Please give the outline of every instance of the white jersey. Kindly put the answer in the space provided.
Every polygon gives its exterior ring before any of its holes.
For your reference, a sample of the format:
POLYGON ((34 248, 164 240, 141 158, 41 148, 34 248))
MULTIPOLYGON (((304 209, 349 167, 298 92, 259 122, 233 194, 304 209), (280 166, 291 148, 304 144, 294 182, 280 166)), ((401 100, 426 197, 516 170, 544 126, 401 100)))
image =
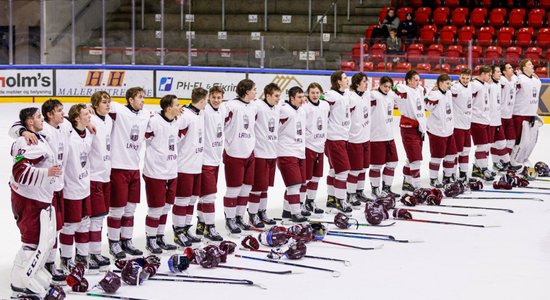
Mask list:
POLYGON ((384 94, 378 89, 371 92, 371 142, 389 141, 394 139, 393 128, 393 115, 394 101, 396 94, 390 90, 388 94, 384 94))
POLYGON ((538 78, 533 76, 529 77, 524 74, 520 74, 518 77, 518 81, 516 99, 513 112, 514 115, 523 116, 536 116, 537 114, 539 102, 539 96, 541 88, 541 80, 538 78))
POLYGON ((226 153, 231 157, 240 158, 246 158, 250 157, 255 146, 255 128, 256 110, 252 103, 259 100, 253 100, 251 103, 247 103, 239 99, 235 99, 222 103, 225 107, 225 127, 224 131, 225 135, 224 145, 226 153))
POLYGON ((221 106, 217 109, 215 109, 209 104, 207 104, 204 111, 204 125, 205 131, 204 135, 205 139, 204 144, 205 145, 203 157, 203 165, 212 166, 218 166, 220 165, 223 149, 223 137, 224 115, 225 117, 224 110, 225 106, 221 106))
POLYGON ((278 134, 281 105, 276 105, 272 106, 267 103, 266 100, 257 100, 252 103, 256 110, 257 114, 255 128, 255 134, 256 142, 254 150, 254 156, 259 158, 268 159, 273 159, 277 157, 277 150, 278 134))
POLYGON ((358 144, 367 142, 370 138, 371 125, 370 123, 371 115, 371 110, 370 91, 368 90, 362 93, 351 92, 350 99, 350 103, 351 123, 349 135, 349 142, 358 144))
POLYGON ((489 126, 499 126, 502 124, 501 117, 501 107, 502 87, 499 81, 496 82, 492 80, 489 84, 489 126))
POLYGON ((324 149, 327 136, 327 128, 330 109, 329 103, 323 100, 319 100, 315 103, 309 101, 302 105, 306 116, 306 147, 318 153, 324 153, 324 149))
POLYGON ((151 117, 147 129, 145 133, 146 143, 143 174, 150 178, 165 180, 173 179, 177 177, 178 167, 178 150, 176 146, 178 140, 179 124, 176 119, 170 121, 164 117, 160 112, 151 117))
POLYGON ((518 78, 516 75, 512 75, 511 80, 508 80, 505 76, 501 76, 500 83, 503 87, 502 89, 501 100, 501 118, 508 119, 512 118, 514 107, 516 96, 516 90, 518 82, 518 78))
POLYGON ((69 138, 69 149, 67 158, 67 162, 65 170, 65 182, 66 182, 63 193, 64 198, 74 200, 80 200, 90 196, 90 159, 89 154, 92 147, 93 136, 86 128, 82 134, 73 128, 69 138))
POLYGON ((459 82, 455 82, 451 87, 450 91, 452 95, 453 103, 453 111, 454 127, 460 129, 467 130, 471 128, 472 114, 472 92, 471 83, 466 86, 459 82))
POLYGON ((325 99, 330 106, 330 112, 328 122, 327 139, 333 141, 342 140, 347 141, 349 138, 349 131, 351 126, 350 113, 350 91, 348 90, 342 92, 334 90, 330 90, 325 95, 325 99))
POLYGON ((112 101, 110 115, 113 120, 113 128, 111 138, 111 147, 112 169, 135 170, 140 170, 140 151, 143 143, 148 122, 152 114, 148 111, 144 110, 136 111, 120 104, 112 101))
POLYGON ((203 137, 204 131, 204 113, 199 110, 192 105, 187 106, 189 107, 184 107, 182 115, 178 118, 179 124, 179 135, 180 139, 177 145, 178 152, 177 167, 177 173, 196 174, 200 174, 202 170, 204 151, 204 141, 203 137))
POLYGON ((443 92, 440 89, 435 91, 431 91, 425 100, 427 109, 430 113, 427 119, 427 129, 429 133, 442 137, 447 137, 452 135, 454 130, 453 117, 453 108, 451 91, 443 92))
POLYGON ((56 158, 54 153, 44 136, 37 133, 38 143, 29 145, 24 137, 20 137, 12 144, 11 153, 14 160, 10 182, 11 189, 16 193, 24 197, 45 203, 51 203, 56 182, 60 177, 48 177, 48 167, 56 165, 56 158))
POLYGON ((89 156, 90 158, 90 180, 97 182, 110 182, 111 166, 111 135, 113 124, 111 117, 107 114, 103 119, 96 115, 92 115, 91 120, 96 129, 95 137, 93 139, 91 149, 89 156))
MULTIPOLYGON (((54 152, 56 160, 55 164, 63 167, 63 170, 65 170, 67 155, 69 148, 69 137, 72 130, 72 126, 69 121, 65 119, 62 123, 59 124, 57 128, 52 126, 46 122, 43 123, 43 129, 40 133, 44 135, 47 141, 54 152)), ((65 185, 65 181, 64 176, 60 176, 58 180, 56 180, 55 188, 55 192, 63 190, 65 185)))
POLYGON ((292 105, 288 102, 286 102, 281 105, 280 114, 280 126, 278 131, 279 141, 277 144, 277 157, 296 157, 300 159, 305 159, 305 129, 306 117, 304 109, 301 107, 298 108, 292 105))
POLYGON ((481 81, 477 79, 474 79, 471 84, 472 88, 472 95, 473 99, 472 104, 472 122, 485 125, 488 125, 490 120, 489 117, 489 84, 481 81))
POLYGON ((394 91, 397 97, 396 97, 395 101, 400 112, 401 116, 405 116, 406 118, 401 117, 400 122, 400 127, 409 128, 418 128, 419 131, 425 133, 426 131, 426 117, 424 103, 424 96, 425 92, 422 86, 415 88, 410 87, 405 84, 399 84, 395 86, 394 91))

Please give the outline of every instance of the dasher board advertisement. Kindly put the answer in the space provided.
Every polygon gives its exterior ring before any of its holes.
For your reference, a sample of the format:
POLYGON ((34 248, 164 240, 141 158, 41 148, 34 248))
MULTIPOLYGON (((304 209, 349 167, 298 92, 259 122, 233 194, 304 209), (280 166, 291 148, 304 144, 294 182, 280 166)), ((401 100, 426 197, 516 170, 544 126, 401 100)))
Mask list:
MULTIPOLYGON (((207 72, 185 71, 156 71, 156 96, 160 98, 168 94, 173 94, 180 98, 187 99, 191 99, 191 93, 194 88, 201 87, 207 90, 214 86, 221 86, 224 90, 224 99, 229 100, 237 97, 236 91, 236 87, 239 81, 246 78, 246 74, 244 73, 207 72)), ((260 89, 259 84, 256 88, 260 89)))
POLYGON ((53 96, 53 74, 52 70, 42 69, 38 70, 34 70, 0 70, 0 96, 53 96))
POLYGON ((60 70, 56 70, 56 96, 84 96, 88 97, 98 91, 106 91, 112 97, 125 97, 127 89, 134 87, 140 87, 144 89, 145 93, 145 97, 154 97, 154 71, 150 70, 120 70, 98 69, 88 70, 84 69, 80 70, 60 70))

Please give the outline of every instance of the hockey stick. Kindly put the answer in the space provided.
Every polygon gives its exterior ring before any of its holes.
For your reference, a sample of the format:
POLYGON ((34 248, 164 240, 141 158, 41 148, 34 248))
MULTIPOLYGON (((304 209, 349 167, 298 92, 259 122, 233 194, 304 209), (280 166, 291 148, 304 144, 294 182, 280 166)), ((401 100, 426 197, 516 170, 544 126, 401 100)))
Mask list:
POLYGON ((364 235, 362 235, 359 233, 350 233, 352 234, 342 233, 329 232, 326 234, 339 237, 354 238, 361 239, 380 240, 392 242, 405 243, 421 243, 424 241, 416 240, 400 240, 393 238, 381 238, 364 235))
POLYGON ((345 231, 331 230, 326 232, 330 232, 342 234, 350 234, 363 235, 376 237, 380 237, 388 239, 395 239, 395 237, 391 235, 379 234, 366 233, 353 231, 345 231))
POLYGON ((113 299, 130 300, 147 300, 149 299, 140 298, 136 298, 132 297, 120 296, 107 294, 91 293, 92 292, 83 293, 71 291, 68 291, 69 294, 85 296, 94 297, 109 298, 113 299))
MULTIPOLYGON (((349 260, 340 259, 328 257, 324 257, 308 255, 304 255, 305 258, 309 258, 316 259, 331 261, 335 261, 344 263, 345 266, 350 266, 351 264, 349 260)), ((265 253, 270 253, 270 251, 266 250, 255 249, 245 248, 239 248, 240 250, 256 252, 265 253)))
POLYGON ((510 213, 514 213, 514 211, 510 209, 499 208, 485 207, 466 206, 452 205, 440 205, 438 206, 445 207, 458 208, 477 209, 487 210, 504 211, 510 213))
POLYGON ((257 287, 261 289, 265 289, 267 288, 250 280, 238 281, 216 280, 195 280, 191 279, 173 278, 157 278, 153 277, 146 280, 153 281, 158 281, 179 282, 201 283, 226 284, 231 285, 244 285, 253 286, 257 287))
POLYGON ((276 260, 273 260, 255 257, 236 254, 235 253, 235 257, 260 261, 272 263, 281 264, 292 266, 305 268, 322 271, 333 273, 332 274, 333 277, 338 277, 340 276, 340 272, 331 269, 323 268, 312 266, 293 263, 276 260))
POLYGON ((546 182, 550 182, 550 179, 544 179, 537 178, 533 179, 527 179, 530 181, 535 181, 546 182))
POLYGON ((517 194, 537 194, 550 195, 550 193, 540 192, 521 191, 502 190, 479 190, 474 192, 479 192, 496 193, 500 193, 517 194))
POLYGON ((409 211, 411 211, 423 213, 437 214, 446 215, 456 216, 469 217, 477 217, 484 216, 486 215, 480 214, 470 214, 454 213, 446 212, 434 211, 415 209, 413 209, 405 208, 409 211))
POLYGON ((267 270, 251 268, 223 265, 218 265, 217 268, 223 268, 235 270, 251 271, 272 274, 280 275, 293 274, 299 274, 296 272, 291 271, 293 270, 277 271, 267 270))
MULTIPOLYGON (((200 276, 187 274, 179 273, 166 273, 158 272, 154 274, 156 275, 154 276, 166 277, 177 277, 181 278, 200 279, 206 280, 223 281, 228 281, 248 283, 252 281, 245 279, 240 279, 228 278, 220 277, 200 276)), ((121 270, 114 270, 115 273, 121 273, 121 270)))
POLYGON ((501 197, 465 197, 459 196, 461 197, 455 197, 451 199, 463 199, 482 200, 529 200, 534 201, 543 202, 544 200, 540 198, 530 197, 513 197, 509 198, 501 197))
POLYGON ((536 187, 529 186, 525 187, 521 187, 519 188, 530 189, 535 189, 546 190, 550 190, 550 188, 546 187, 536 187))
POLYGON ((501 227, 497 225, 481 225, 477 224, 457 223, 453 222, 437 221, 432 220, 416 219, 409 219, 399 218, 396 220, 406 221, 436 224, 451 225, 463 226, 474 227, 482 228, 501 227))
MULTIPOLYGON (((373 225, 366 223, 361 223, 357 224, 357 226, 361 226, 378 227, 387 227, 391 226, 395 224, 395 222, 394 222, 387 224, 373 225)), ((309 220, 306 222, 313 223, 319 223, 334 224, 334 222, 333 221, 315 220, 309 220)), ((282 224, 285 225, 292 225, 297 223, 286 223, 286 221, 284 219, 280 218, 274 218, 275 221, 282 221, 282 224)))

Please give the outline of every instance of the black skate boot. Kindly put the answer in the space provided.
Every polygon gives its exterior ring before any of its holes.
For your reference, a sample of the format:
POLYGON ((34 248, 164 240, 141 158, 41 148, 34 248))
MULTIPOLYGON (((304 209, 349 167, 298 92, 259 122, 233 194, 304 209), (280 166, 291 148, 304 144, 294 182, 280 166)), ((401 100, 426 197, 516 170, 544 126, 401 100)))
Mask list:
POLYGON ((122 249, 121 246, 120 241, 117 241, 109 240, 109 253, 116 259, 122 259, 126 258, 126 254, 125 253, 122 249))
POLYGON ((54 262, 50 262, 45 264, 45 268, 52 276, 52 281, 53 281, 57 284, 62 285, 66 285, 66 276, 61 269, 57 269, 54 262))
POLYGON ((306 217, 311 216, 311 212, 307 210, 305 206, 305 202, 300 205, 301 213, 301 215, 306 216, 306 217))
POLYGON ((65 275, 67 275, 71 273, 73 267, 75 266, 75 262, 69 257, 60 257, 60 265, 61 269, 65 275))
POLYGON ((299 223, 308 221, 309 220, 305 217, 299 214, 294 214, 293 216, 292 214, 290 220, 295 223, 299 223))
POLYGON ((197 222, 195 233, 197 235, 203 235, 204 233, 205 223, 202 221, 198 219, 197 222))
POLYGON ((383 185, 382 189, 386 194, 395 197, 393 198, 397 198, 401 196, 400 194, 396 193, 391 190, 391 186, 383 183, 383 185))
POLYGON ((459 176, 458 180, 464 183, 466 183, 468 180, 467 176, 467 172, 463 172, 461 171, 459 172, 459 176))
POLYGON ((232 234, 237 234, 241 233, 241 229, 237 226, 235 218, 226 218, 225 226, 228 231, 232 234))
POLYGON ((77 254, 75 256, 75 263, 79 263, 83 265, 90 275, 91 274, 98 274, 99 272, 99 265, 95 262, 88 259, 88 256, 85 256, 77 254))
POLYGON ((369 198, 365 195, 364 190, 361 189, 356 191, 357 199, 364 203, 371 202, 374 200, 369 198))
POLYGON ((415 187, 410 183, 408 181, 407 183, 405 179, 404 178, 402 186, 402 190, 405 192, 406 191, 413 192, 415 191, 415 187))
POLYGON ((124 240, 121 240, 121 247, 123 251, 130 255, 135 256, 139 256, 143 255, 143 252, 140 250, 134 247, 133 242, 132 244, 132 239, 128 239, 124 240))
POLYGON ((442 182, 443 186, 444 185, 455 182, 456 180, 455 176, 453 175, 451 176, 444 176, 442 182))
POLYGON ((275 225, 276 223, 276 221, 272 219, 269 218, 266 213, 266 210, 259 210, 258 212, 258 216, 263 223, 269 225, 275 225))
POLYGON ((184 234, 191 243, 198 243, 202 241, 202 239, 193 235, 190 231, 191 225, 187 225, 183 227, 184 231, 183 230, 184 234))
POLYGON ((158 246, 156 236, 150 236, 146 237, 146 250, 150 252, 152 254, 161 254, 163 253, 162 249, 158 246))
POLYGON ((282 218, 285 219, 290 219, 291 217, 292 216, 290 211, 284 210, 283 210, 282 214, 282 218))
POLYGON ((347 201, 343 199, 336 198, 336 204, 335 208, 340 211, 344 213, 349 213, 353 211, 353 210, 349 205, 347 201))
POLYGON ((371 194, 375 199, 381 197, 386 196, 386 193, 380 189, 380 187, 371 186, 371 194))
POLYGON ((347 197, 346 201, 350 206, 351 204, 352 208, 356 208, 361 205, 361 201, 359 199, 358 201, 357 194, 355 193, 347 193, 347 197))
POLYGON ((440 189, 443 188, 443 184, 439 182, 440 181, 436 178, 431 178, 430 181, 430 186, 434 188, 440 189))
POLYGON ((204 230, 204 237, 209 240, 217 242, 219 242, 223 241, 223 237, 218 233, 214 225, 205 225, 204 230))
POLYGON ((177 245, 183 248, 185 248, 191 246, 192 244, 184 233, 184 228, 182 227, 174 227, 173 225, 174 235, 174 241, 176 244, 177 245))
POLYGON ((326 207, 329 208, 336 208, 336 198, 334 196, 330 196, 330 194, 327 198, 326 207))
POLYGON ((474 164, 473 167, 471 177, 476 178, 478 178, 483 179, 484 175, 482 174, 482 170, 478 166, 474 164))
POLYGON ((251 227, 258 228, 264 228, 265 226, 265 225, 260 219, 258 215, 256 214, 249 213, 249 223, 253 226, 251 227))
POLYGON ((304 206, 310 213, 317 214, 323 214, 324 212, 324 210, 320 208, 317 207, 315 201, 312 199, 307 199, 307 197, 304 206))
POLYGON ((90 254, 90 260, 91 260, 98 264, 100 271, 107 271, 110 265, 110 259, 100 254, 90 254))
POLYGON ((493 165, 493 170, 495 170, 497 172, 503 172, 507 171, 507 168, 505 164, 501 161, 497 162, 494 162, 493 165))
POLYGON ((172 244, 166 243, 164 239, 164 235, 157 235, 157 245, 163 250, 164 250, 170 251, 178 249, 176 248, 178 247, 172 244))
POLYGON ((248 231, 252 229, 252 227, 244 222, 243 217, 240 216, 236 216, 235 221, 236 224, 241 230, 248 231))

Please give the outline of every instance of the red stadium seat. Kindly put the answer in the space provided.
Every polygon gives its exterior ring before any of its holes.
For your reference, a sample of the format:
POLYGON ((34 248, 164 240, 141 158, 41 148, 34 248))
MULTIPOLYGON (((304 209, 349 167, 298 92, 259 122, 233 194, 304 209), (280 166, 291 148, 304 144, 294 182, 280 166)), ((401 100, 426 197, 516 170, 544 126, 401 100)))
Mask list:
POLYGON ((386 44, 382 43, 376 43, 370 47, 370 51, 369 52, 371 61, 376 61, 383 60, 383 58, 385 54, 387 48, 386 44))
POLYGON ((411 7, 402 7, 397 10, 397 15, 402 23, 405 19, 406 21, 406 15, 413 12, 413 8, 411 7))
POLYGON ((443 63, 445 64, 437 64, 433 69, 434 72, 444 74, 450 74, 451 72, 451 67, 449 64, 443 63))
POLYGON ((486 22, 487 15, 488 13, 486 8, 474 8, 470 16, 470 25, 478 27, 485 26, 486 22))
POLYGON ((536 75, 540 78, 549 78, 548 71, 547 67, 537 67, 535 71, 536 75))
MULTIPOLYGON (((355 43, 352 49, 352 59, 355 61, 359 61, 360 59, 361 51, 361 47, 360 43, 355 43)), ((365 57, 368 52, 368 44, 364 43, 366 44, 363 44, 363 55, 364 53, 365 57)))
POLYGON ((546 58, 544 59, 550 60, 550 48, 549 49, 548 48, 544 57, 546 58))
POLYGON ((443 45, 433 44, 431 45, 430 45, 426 52, 427 60, 427 62, 434 63, 439 63, 443 49, 443 45))
POLYGON ((483 46, 491 46, 495 31, 493 27, 488 26, 486 27, 481 27, 477 35, 477 41, 478 45, 483 46))
POLYGON ((479 71, 482 65, 477 65, 474 67, 473 74, 474 75, 479 75, 479 71))
POLYGON ((457 34, 458 40, 456 41, 460 44, 464 45, 468 45, 470 41, 473 41, 475 33, 475 28, 472 26, 462 26, 458 31, 458 36, 457 34))
POLYGON ((431 8, 427 7, 421 7, 417 9, 415 13, 415 19, 416 23, 420 26, 428 24, 430 20, 431 14, 431 8))
POLYGON ((526 13, 526 10, 522 8, 517 8, 511 10, 508 18, 509 26, 515 28, 519 28, 524 26, 525 17, 526 13))
POLYGON ((493 26, 494 27, 500 27, 504 26, 506 18, 506 9, 502 8, 496 8, 491 11, 491 12, 489 16, 489 25, 493 26))
POLYGON ((393 67, 391 63, 389 63, 379 62, 376 66, 376 67, 375 71, 378 72, 392 71, 393 67))
POLYGON ((468 67, 467 65, 456 65, 453 70, 452 73, 452 74, 459 75, 463 69, 469 68, 468 67))
POLYGON ((455 64, 462 63, 463 61, 464 54, 463 53, 463 47, 460 45, 452 45, 447 48, 447 49, 445 53, 445 62, 451 64, 455 64))
POLYGON ((424 45, 420 44, 410 44, 407 50, 407 58, 409 62, 411 62, 416 63, 421 62, 425 59, 423 54, 424 50, 424 45))
MULTIPOLYGON (((502 58, 502 48, 498 46, 490 46, 486 49, 485 53, 485 57, 489 62, 493 60, 501 60, 502 58)), ((486 63, 488 63, 487 60, 486 63)))
MULTIPOLYGON (((483 48, 480 46, 473 46, 471 47, 472 55, 472 63, 475 64, 479 63, 483 54, 483 48)), ((468 53, 469 49, 465 47, 464 52, 464 57, 466 58, 466 62, 468 58, 468 53)))
POLYGON ((543 51, 542 52, 542 48, 538 47, 530 47, 526 49, 525 54, 525 58, 531 59, 535 65, 540 59, 541 59, 543 51))
POLYGON ((468 8, 459 7, 455 9, 454 9, 452 13, 451 22, 453 25, 458 26, 462 26, 466 25, 468 18, 469 12, 468 8))
POLYGON ((450 9, 447 7, 439 7, 434 11, 433 16, 433 23, 436 25, 447 25, 449 18, 450 13, 450 9))
POLYGON ((417 64, 415 69, 416 69, 417 72, 423 74, 430 73, 431 71, 431 65, 427 63, 419 63, 421 64, 417 64))
POLYGON ((535 8, 530 11, 528 15, 528 26, 536 28, 538 28, 542 27, 546 19, 546 13, 544 9, 535 8))
POLYGON ((422 43, 427 44, 433 44, 435 41, 435 37, 437 29, 438 28, 434 25, 424 25, 420 30, 420 39, 422 43))
MULTIPOLYGON (((374 70, 374 66, 373 62, 364 62, 363 65, 363 71, 366 72, 372 72, 374 70)), ((359 66, 357 66, 357 71, 360 71, 359 66)))
POLYGON ((550 47, 550 28, 540 28, 537 34, 537 46, 543 48, 545 48, 550 47))
POLYGON ((539 3, 540 7, 543 9, 550 9, 550 0, 540 0, 539 3))
POLYGON ((366 39, 370 40, 370 39, 372 35, 373 30, 379 26, 377 25, 371 25, 367 27, 365 34, 366 39))
POLYGON ((460 1, 458 0, 445 0, 444 5, 448 7, 456 7, 460 6, 460 1))
POLYGON ((405 73, 412 69, 412 67, 411 63, 407 62, 398 62, 394 69, 396 72, 400 72, 405 73))
POLYGON ((410 0, 408 1, 408 5, 409 5, 413 7, 418 7, 422 6, 423 2, 422 0, 410 0))
POLYGON ((531 45, 532 43, 532 38, 534 34, 534 29, 531 27, 525 27, 519 29, 517 34, 516 37, 516 45, 522 47, 527 47, 531 45))
POLYGON ((355 63, 352 61, 346 61, 341 63, 341 70, 344 71, 354 71, 355 67, 355 63))
POLYGON ((382 7, 379 12, 379 21, 381 24, 384 20, 387 14, 387 11, 391 8, 389 7, 382 7))
POLYGON ((445 26, 441 29, 440 34, 440 43, 444 45, 447 45, 454 44, 455 40, 455 37, 457 30, 456 26, 445 26))
POLYGON ((518 61, 521 59, 522 53, 522 48, 518 47, 507 47, 505 57, 507 61, 513 60, 511 61, 518 61))
POLYGON ((481 6, 485 8, 487 8, 491 7, 492 1, 490 0, 482 0, 481 6))
POLYGON ((509 27, 501 27, 497 34, 497 45, 501 46, 502 47, 507 47, 512 45, 514 34, 515 32, 513 28, 509 27))

